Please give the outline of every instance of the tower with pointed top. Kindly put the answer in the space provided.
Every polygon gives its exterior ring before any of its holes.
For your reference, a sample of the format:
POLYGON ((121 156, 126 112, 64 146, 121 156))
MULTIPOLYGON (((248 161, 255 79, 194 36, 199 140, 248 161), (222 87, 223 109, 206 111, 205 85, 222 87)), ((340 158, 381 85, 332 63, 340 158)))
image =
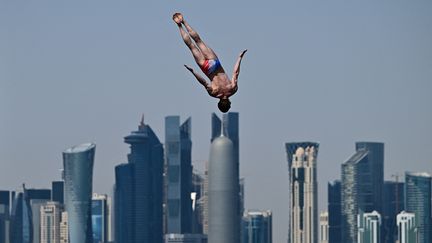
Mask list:
POLYGON ((319 144, 315 142, 296 142, 292 143, 285 143, 288 161, 290 186, 289 223, 289 243, 318 243, 318 203, 317 199, 318 195, 317 190, 317 168, 316 164, 318 152, 319 144))
POLYGON ((128 163, 122 164, 115 167, 115 232, 116 242, 121 243, 133 243, 137 242, 146 243, 151 243, 162 242, 163 230, 163 213, 162 209, 163 187, 163 148, 158 138, 149 125, 145 125, 143 117, 142 118, 137 131, 133 131, 132 133, 124 138, 125 143, 129 144, 131 151, 128 155, 128 163))
MULTIPOLYGON (((210 150, 208 177, 208 211, 209 215, 208 230, 208 243, 236 243, 240 242, 240 225, 239 202, 239 176, 234 143, 222 132, 218 137, 213 139, 210 150)), ((223 127, 224 122, 221 123, 223 127)))

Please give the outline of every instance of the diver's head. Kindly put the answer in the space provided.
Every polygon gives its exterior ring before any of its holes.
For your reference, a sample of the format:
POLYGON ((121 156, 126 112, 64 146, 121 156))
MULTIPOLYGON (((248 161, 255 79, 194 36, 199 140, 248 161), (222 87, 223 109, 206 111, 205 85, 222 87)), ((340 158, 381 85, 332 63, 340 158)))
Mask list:
POLYGON ((229 99, 227 98, 221 98, 219 102, 218 103, 218 107, 220 111, 224 113, 228 112, 231 107, 231 103, 229 99))

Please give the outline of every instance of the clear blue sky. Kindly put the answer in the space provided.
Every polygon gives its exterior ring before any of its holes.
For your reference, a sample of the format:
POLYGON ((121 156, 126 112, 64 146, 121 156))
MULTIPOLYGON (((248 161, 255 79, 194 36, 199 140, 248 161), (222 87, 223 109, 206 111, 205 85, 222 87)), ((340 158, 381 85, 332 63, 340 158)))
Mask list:
POLYGON ((285 242, 287 234, 288 181, 284 142, 303 140, 320 141, 318 161, 320 208, 326 207, 326 182, 340 177, 340 166, 354 151, 354 142, 360 140, 385 142, 385 177, 408 170, 432 172, 432 1, 209 1, 20 1, 2 0, 0 4, 0 189, 15 189, 23 182, 33 187, 48 187, 50 181, 58 179, 62 163, 61 153, 66 147, 89 141, 97 143, 94 179, 95 192, 109 193, 114 182, 114 166, 125 161, 129 149, 122 138, 137 127, 142 112, 163 142, 164 138, 164 116, 180 114, 183 120, 192 115, 193 143, 193 161, 199 169, 208 158, 210 134, 210 113, 217 111, 216 100, 212 99, 182 65, 186 63, 198 69, 170 17, 174 12, 181 11, 206 42, 217 52, 225 69, 230 73, 237 56, 242 49, 249 49, 244 59, 239 81, 239 90, 233 99, 232 111, 240 111, 241 173, 246 179, 246 207, 274 210, 274 242, 285 242))

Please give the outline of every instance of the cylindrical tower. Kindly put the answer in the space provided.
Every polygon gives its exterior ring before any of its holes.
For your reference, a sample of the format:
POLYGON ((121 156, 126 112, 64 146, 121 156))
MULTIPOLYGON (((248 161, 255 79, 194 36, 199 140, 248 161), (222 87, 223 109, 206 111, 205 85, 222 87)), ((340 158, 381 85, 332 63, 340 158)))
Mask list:
POLYGON ((65 196, 64 200, 66 210, 68 214, 69 240, 70 243, 92 243, 91 205, 92 189, 92 177, 95 149, 95 144, 89 143, 72 147, 63 152, 64 176, 65 186, 64 190, 65 196))
POLYGON ((208 169, 209 183, 208 187, 209 199, 208 205, 209 211, 209 221, 208 225, 209 229, 208 238, 208 243, 236 243, 240 242, 239 222, 240 222, 238 209, 239 201, 239 188, 238 184, 239 178, 238 168, 235 161, 235 153, 233 143, 231 140, 223 135, 221 136, 213 140, 210 151, 209 170, 208 169))

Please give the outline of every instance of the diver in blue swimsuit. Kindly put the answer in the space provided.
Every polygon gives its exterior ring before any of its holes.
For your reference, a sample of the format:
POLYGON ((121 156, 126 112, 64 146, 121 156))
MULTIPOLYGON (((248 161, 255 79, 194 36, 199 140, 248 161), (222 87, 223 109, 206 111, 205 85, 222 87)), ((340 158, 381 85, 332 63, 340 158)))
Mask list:
POLYGON ((229 111, 231 104, 229 97, 236 93, 238 88, 237 83, 240 70, 240 65, 243 57, 247 50, 241 52, 235 65, 231 80, 227 75, 214 51, 203 42, 197 32, 191 28, 191 27, 184 19, 181 13, 175 13, 172 18, 178 26, 183 40, 188 47, 190 49, 195 60, 205 75, 210 79, 210 83, 204 78, 187 65, 184 65, 206 89, 211 97, 219 98, 218 107, 224 113, 229 111), (185 27, 186 31, 182 28, 185 27))

